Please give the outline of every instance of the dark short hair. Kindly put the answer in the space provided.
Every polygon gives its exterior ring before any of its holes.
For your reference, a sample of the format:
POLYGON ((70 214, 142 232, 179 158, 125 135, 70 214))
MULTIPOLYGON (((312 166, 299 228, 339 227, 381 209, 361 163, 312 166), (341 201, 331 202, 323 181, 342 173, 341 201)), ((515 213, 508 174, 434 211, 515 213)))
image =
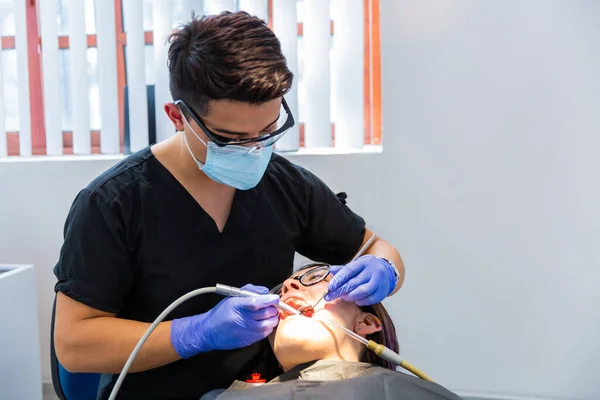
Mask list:
POLYGON ((201 116, 207 114, 210 101, 224 99, 249 103, 258 105, 282 96, 292 88, 293 75, 287 66, 279 40, 263 20, 241 11, 236 13, 226 12, 216 15, 205 15, 198 17, 192 13, 192 20, 180 26, 169 38, 168 64, 170 79, 170 89, 173 100, 182 100, 201 116))
MULTIPOLYGON (((399 345, 395 326, 388 312, 381 302, 368 306, 358 306, 361 311, 373 314, 380 320, 383 327, 381 331, 375 332, 366 336, 366 340, 372 340, 377 343, 382 344, 394 352, 399 353, 399 345)), ((365 347, 360 354, 360 361, 369 363, 393 370, 397 369, 396 365, 385 360, 378 356, 372 351, 365 347)), ((325 263, 310 262, 293 271, 295 273, 310 268, 330 265, 325 263)))

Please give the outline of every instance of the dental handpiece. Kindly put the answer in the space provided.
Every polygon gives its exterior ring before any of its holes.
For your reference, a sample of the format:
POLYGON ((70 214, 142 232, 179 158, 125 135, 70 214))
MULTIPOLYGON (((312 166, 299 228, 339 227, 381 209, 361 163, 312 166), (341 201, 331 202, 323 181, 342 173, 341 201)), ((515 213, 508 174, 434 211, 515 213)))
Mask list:
MULTIPOLYGON (((247 297, 258 296, 261 294, 239 288, 221 284, 216 284, 216 293, 224 296, 237 297, 247 297)), ((274 306, 294 315, 300 315, 300 312, 284 302, 280 301, 281 302, 274 306)))

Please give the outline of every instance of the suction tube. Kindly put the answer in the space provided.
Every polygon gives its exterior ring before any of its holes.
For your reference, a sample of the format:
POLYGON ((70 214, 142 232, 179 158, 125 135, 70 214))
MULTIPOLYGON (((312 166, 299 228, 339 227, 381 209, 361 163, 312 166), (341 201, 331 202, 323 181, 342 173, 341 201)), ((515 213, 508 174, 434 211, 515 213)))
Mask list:
POLYGON ((218 292, 216 287, 206 287, 192 291, 182 296, 176 300, 161 313, 150 326, 142 337, 138 342, 136 346, 130 355, 121 372, 113 388, 109 397, 109 400, 115 400, 119 390, 135 358, 146 341, 151 334, 158 325, 160 323, 177 307, 184 302, 199 295, 218 292))
POLYGON ((388 348, 371 340, 366 339, 352 331, 330 320, 321 320, 329 326, 333 326, 342 330, 349 336, 365 345, 368 349, 372 350, 375 354, 383 359, 399 366, 407 370, 423 380, 432 381, 432 379, 419 369, 415 367, 402 358, 400 355, 388 348))

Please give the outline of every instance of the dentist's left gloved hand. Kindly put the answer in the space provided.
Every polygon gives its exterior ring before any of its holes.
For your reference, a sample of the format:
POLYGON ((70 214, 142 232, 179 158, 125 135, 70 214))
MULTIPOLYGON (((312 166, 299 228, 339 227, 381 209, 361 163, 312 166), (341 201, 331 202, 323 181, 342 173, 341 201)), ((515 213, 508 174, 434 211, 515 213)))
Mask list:
POLYGON ((366 306, 379 303, 392 293, 396 284, 396 275, 394 269, 388 262, 381 258, 371 255, 367 255, 359 258, 344 266, 331 266, 330 271, 334 276, 328 284, 328 294, 324 297, 325 301, 332 301, 338 298, 350 302, 354 302, 359 306, 366 306))

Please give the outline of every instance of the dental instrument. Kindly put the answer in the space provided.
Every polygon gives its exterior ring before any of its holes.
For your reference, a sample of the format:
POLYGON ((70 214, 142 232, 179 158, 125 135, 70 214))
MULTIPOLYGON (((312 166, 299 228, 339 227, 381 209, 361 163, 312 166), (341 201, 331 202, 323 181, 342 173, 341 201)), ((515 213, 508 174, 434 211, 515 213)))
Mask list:
MULTIPOLYGON (((376 238, 376 234, 373 234, 363 246, 356 254, 351 261, 351 262, 356 260, 362 256, 370 247, 376 238)), ((312 307, 314 309, 324 298, 329 292, 327 289, 324 294, 317 301, 312 307)))
MULTIPOLYGON (((261 294, 250 291, 226 285, 220 284, 216 284, 216 293, 226 296, 233 297, 245 297, 258 296, 261 294)), ((300 312, 284 302, 280 301, 275 307, 279 308, 291 314, 296 315, 300 315, 300 312)))
MULTIPOLYGON (((203 288, 192 291, 182 296, 169 305, 154 321, 146 331, 133 350, 121 371, 108 399, 115 400, 119 390, 134 360, 142 347, 156 327, 177 307, 184 302, 196 296, 211 293, 216 293, 224 296, 241 297, 257 296, 261 294, 226 285, 216 284, 216 286, 203 288)), ((299 315, 301 313, 287 304, 280 302, 275 306, 279 308, 295 315, 299 315)))

